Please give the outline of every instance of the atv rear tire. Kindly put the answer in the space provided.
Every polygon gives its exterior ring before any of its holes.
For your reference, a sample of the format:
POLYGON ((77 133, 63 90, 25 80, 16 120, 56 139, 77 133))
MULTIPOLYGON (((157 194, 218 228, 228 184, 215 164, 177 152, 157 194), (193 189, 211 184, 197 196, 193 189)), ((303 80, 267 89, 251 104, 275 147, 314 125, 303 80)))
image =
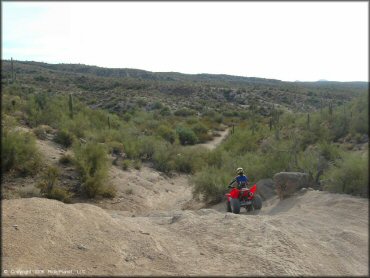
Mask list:
POLYGON ((254 210, 260 210, 262 207, 262 200, 260 196, 259 195, 255 195, 252 201, 252 203, 254 210))
POLYGON ((232 210, 230 202, 227 200, 226 203, 226 211, 228 212, 232 212, 232 210))
POLYGON ((232 210, 233 213, 235 214, 239 214, 240 212, 240 200, 238 199, 231 198, 230 203, 232 210))

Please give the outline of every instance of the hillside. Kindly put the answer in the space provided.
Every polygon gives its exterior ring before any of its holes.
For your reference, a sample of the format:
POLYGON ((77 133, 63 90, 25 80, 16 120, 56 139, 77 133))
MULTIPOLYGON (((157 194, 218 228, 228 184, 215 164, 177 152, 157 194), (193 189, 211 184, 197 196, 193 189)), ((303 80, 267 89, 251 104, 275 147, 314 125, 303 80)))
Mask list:
MULTIPOLYGON (((113 69, 75 64, 49 64, 37 62, 14 61, 13 67, 16 78, 22 84, 45 90, 52 94, 61 93, 67 91, 75 94, 81 100, 93 107, 107 109, 112 112, 123 114, 129 111, 139 104, 144 110, 152 110, 158 101, 167 106, 173 111, 186 107, 194 110, 198 113, 204 113, 207 109, 222 113, 227 112, 231 113, 237 109, 245 110, 254 105, 261 115, 269 115, 274 106, 293 111, 312 111, 332 105, 337 106, 347 102, 368 89, 368 82, 285 82, 278 80, 260 78, 210 74, 159 73, 133 69, 113 69)), ((2 83, 6 84, 11 77, 11 61, 2 60, 2 83)))

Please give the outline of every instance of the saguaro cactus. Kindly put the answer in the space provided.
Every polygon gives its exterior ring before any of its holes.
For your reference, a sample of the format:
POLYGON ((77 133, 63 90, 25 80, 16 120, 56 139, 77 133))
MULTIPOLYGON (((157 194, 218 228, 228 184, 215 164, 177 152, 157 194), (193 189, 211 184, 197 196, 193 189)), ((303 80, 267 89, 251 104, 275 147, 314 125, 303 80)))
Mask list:
POLYGON ((13 58, 11 58, 11 79, 13 84, 14 82, 15 77, 14 72, 14 67, 13 58))
POLYGON ((73 103, 73 99, 72 94, 69 94, 69 108, 70 118, 73 119, 74 114, 73 103))
POLYGON ((331 101, 329 104, 329 115, 332 115, 333 113, 333 107, 331 101))
POLYGON ((308 112, 307 117, 307 127, 309 130, 310 126, 310 115, 308 112))
POLYGON ((108 128, 111 129, 110 117, 108 115, 108 128))

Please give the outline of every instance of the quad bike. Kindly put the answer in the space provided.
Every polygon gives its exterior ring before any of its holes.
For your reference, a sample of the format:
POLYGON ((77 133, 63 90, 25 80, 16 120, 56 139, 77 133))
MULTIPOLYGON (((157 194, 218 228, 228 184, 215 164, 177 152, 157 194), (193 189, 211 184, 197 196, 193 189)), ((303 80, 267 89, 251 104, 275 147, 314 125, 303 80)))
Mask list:
POLYGON ((247 210, 247 212, 255 210, 258 210, 262 208, 262 200, 260 196, 256 194, 255 194, 257 187, 255 183, 250 189, 244 188, 233 187, 229 193, 225 194, 227 198, 226 205, 227 212, 232 212, 235 214, 239 214, 240 212, 240 208, 243 207, 247 210))

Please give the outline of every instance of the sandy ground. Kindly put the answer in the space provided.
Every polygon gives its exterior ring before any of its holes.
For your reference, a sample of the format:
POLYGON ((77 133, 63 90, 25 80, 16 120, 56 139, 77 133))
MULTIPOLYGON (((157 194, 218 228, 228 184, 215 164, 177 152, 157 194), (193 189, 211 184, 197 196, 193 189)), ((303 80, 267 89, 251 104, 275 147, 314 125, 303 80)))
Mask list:
POLYGON ((291 276, 308 275, 368 275, 368 200, 349 196, 315 191, 307 191, 280 202, 275 199, 270 200, 259 213, 235 215, 211 209, 191 210, 154 211, 148 212, 146 216, 133 217, 119 211, 106 210, 90 204, 64 204, 58 201, 37 198, 6 200, 2 202, 3 210, 3 270, 54 270, 79 271, 89 275, 252 275, 287 275, 291 276))

